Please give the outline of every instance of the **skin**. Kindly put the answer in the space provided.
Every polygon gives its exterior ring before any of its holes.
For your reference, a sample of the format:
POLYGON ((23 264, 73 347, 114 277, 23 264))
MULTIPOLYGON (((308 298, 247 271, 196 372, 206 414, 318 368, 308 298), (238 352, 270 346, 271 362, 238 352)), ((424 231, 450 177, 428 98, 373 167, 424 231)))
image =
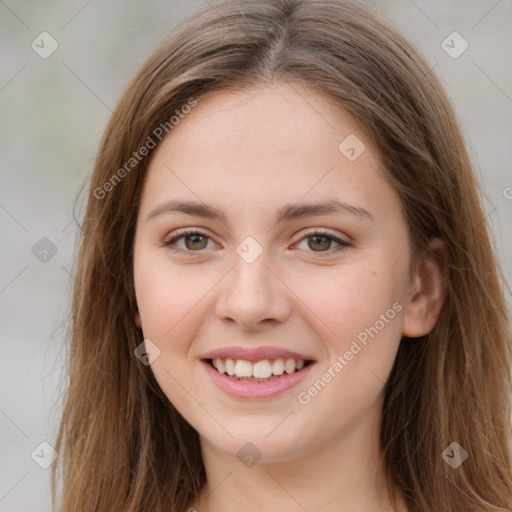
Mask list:
MULTIPOLYGON (((424 257, 413 279, 409 279, 409 250, 406 226, 395 191, 383 180, 384 171, 373 146, 352 118, 317 93, 286 84, 274 84, 243 91, 218 91, 205 96, 155 150, 148 171, 139 208, 134 246, 134 275, 138 311, 135 321, 161 352, 150 366, 162 390, 181 414, 199 433, 207 479, 199 499, 190 505, 201 512, 246 510, 333 511, 379 511, 393 511, 384 482, 378 439, 384 384, 392 367, 402 335, 414 337, 428 333, 436 324, 444 294, 443 272, 434 257, 424 257), (247 400, 230 397, 214 385, 199 360, 207 351, 230 345, 271 345, 311 355, 317 362, 305 381, 275 398, 247 400), (308 404, 299 403, 297 395, 318 380, 366 327, 373 326, 396 302, 403 307, 308 404), (344 214, 315 216, 275 224, 275 211, 286 204, 318 201, 336 199, 367 209, 373 220, 344 214), (199 201, 226 211, 226 222, 178 213, 163 213, 147 221, 148 213, 166 201, 179 198, 199 201), (367 147, 356 160, 350 162, 337 147, 349 134, 355 134, 367 147), (248 264, 235 250, 248 235, 254 238, 262 249, 260 257, 248 264), (176 253, 162 243, 184 227, 196 228, 209 238, 176 240, 174 247, 188 253, 176 253), (248 441, 255 445, 262 458, 249 468, 236 455, 248 441), (352 245, 337 252, 338 244, 330 238, 314 241, 308 232, 312 228, 321 228, 352 245)), ((432 249, 439 252, 443 246, 434 239, 432 249)), ((399 510, 407 510, 401 500, 399 510)))

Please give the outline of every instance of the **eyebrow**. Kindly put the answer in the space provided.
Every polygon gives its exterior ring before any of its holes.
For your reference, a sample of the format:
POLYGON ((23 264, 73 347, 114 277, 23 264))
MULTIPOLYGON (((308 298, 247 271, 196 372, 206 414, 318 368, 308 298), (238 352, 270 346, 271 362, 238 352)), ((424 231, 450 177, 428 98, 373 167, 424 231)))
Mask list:
MULTIPOLYGON (((326 215, 349 215, 364 221, 373 221, 374 217, 364 208, 336 200, 328 200, 316 203, 288 204, 278 209, 275 216, 275 223, 300 219, 313 216, 326 215)), ((149 213, 146 219, 147 222, 156 217, 163 214, 174 213, 182 213, 193 216, 220 221, 226 224, 227 216, 223 210, 199 202, 187 200, 183 201, 177 200, 170 200, 158 206, 149 213)))

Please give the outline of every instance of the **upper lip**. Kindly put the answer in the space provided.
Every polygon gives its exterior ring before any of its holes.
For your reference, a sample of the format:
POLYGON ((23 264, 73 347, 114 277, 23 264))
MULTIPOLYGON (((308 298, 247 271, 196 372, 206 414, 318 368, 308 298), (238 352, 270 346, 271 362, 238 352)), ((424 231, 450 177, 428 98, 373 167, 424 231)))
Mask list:
POLYGON ((202 357, 202 359, 231 358, 245 360, 251 362, 255 362, 266 359, 274 360, 279 358, 309 361, 314 361, 314 359, 310 356, 293 351, 273 346, 264 346, 252 348, 251 347, 235 346, 227 346, 209 352, 202 357))

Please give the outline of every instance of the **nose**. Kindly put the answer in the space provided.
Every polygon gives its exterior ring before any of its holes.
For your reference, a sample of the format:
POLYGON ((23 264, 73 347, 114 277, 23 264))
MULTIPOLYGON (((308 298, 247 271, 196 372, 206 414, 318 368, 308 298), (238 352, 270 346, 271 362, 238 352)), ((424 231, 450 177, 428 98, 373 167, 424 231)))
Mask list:
POLYGON ((216 305, 216 316, 225 321, 235 322, 241 328, 245 330, 260 330, 271 324, 283 322, 289 317, 291 309, 290 292, 286 285, 280 278, 279 273, 269 267, 268 261, 263 254, 250 264, 237 256, 234 259, 233 267, 221 282, 220 295, 216 305))

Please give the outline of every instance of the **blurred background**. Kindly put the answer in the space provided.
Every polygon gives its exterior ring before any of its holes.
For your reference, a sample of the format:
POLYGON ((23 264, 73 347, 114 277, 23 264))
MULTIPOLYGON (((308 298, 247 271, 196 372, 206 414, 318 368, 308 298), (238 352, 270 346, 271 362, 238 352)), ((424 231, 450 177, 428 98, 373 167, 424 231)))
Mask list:
MULTIPOLYGON (((0 361, 0 512, 51 511, 49 485, 52 444, 58 424, 65 362, 64 331, 73 281, 72 272, 78 230, 73 215, 73 203, 84 181, 90 176, 99 142, 111 112, 127 82, 163 36, 201 2, 185 0, 154 1, 72 0, 59 2, 0 0, 0 230, 1 242, 0 289, 0 325, 2 354, 0 361)), ((447 89, 461 122, 482 188, 487 219, 493 230, 497 253, 509 284, 512 280, 512 58, 512 2, 508 0, 428 0, 366 1, 388 16, 425 55, 447 89)))

